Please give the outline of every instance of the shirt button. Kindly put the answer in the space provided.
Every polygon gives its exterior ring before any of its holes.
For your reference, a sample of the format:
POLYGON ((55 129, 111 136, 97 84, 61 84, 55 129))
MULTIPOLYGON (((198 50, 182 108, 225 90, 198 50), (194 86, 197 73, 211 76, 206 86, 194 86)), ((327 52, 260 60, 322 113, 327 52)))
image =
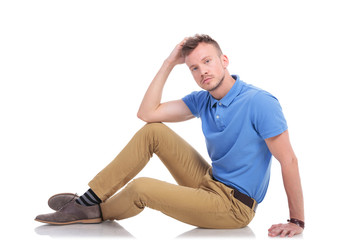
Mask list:
POLYGON ((216 117, 218 120, 220 118, 218 114, 216 117))
POLYGON ((219 102, 219 106, 223 105, 221 104, 223 103, 219 102))

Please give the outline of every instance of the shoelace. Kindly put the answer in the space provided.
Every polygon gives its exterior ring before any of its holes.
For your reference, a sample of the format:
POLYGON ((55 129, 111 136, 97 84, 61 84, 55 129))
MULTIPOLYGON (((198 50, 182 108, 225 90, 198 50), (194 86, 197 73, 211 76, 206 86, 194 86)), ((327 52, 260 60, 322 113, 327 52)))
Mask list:
POLYGON ((74 201, 75 198, 75 201, 78 197, 77 193, 75 193, 72 198, 71 200, 70 200, 61 207, 58 211, 59 212, 67 205, 73 201, 74 201))

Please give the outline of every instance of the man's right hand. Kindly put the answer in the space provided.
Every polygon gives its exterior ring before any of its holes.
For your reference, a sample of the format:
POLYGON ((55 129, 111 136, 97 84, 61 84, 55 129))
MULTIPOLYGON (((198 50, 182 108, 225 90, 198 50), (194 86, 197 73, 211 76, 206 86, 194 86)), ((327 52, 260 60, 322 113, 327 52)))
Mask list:
POLYGON ((185 43, 187 39, 188 38, 185 38, 178 44, 176 46, 169 56, 166 60, 168 63, 174 66, 178 64, 182 64, 185 62, 185 58, 186 57, 182 56, 181 50, 182 52, 182 48, 185 43))
POLYGON ((188 38, 186 38, 178 44, 176 46, 169 56, 164 62, 162 66, 151 83, 144 97, 139 109, 138 114, 139 118, 146 122, 175 122, 184 121, 190 119, 194 117, 190 110, 185 103, 181 99, 167 102, 161 104, 162 93, 165 83, 170 73, 175 66, 179 64, 183 64, 185 62, 185 58, 182 55, 182 48, 188 38))

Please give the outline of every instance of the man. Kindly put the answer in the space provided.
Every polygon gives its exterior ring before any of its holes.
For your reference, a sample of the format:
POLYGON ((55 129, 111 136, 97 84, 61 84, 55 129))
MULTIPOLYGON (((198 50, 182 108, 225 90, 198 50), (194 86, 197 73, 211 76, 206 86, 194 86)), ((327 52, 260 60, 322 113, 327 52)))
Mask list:
POLYGON ((277 99, 268 93, 245 83, 236 76, 230 75, 227 69, 230 60, 222 52, 216 41, 206 35, 196 35, 181 41, 165 61, 150 85, 139 108, 138 117, 148 123, 131 140, 118 156, 89 183, 90 189, 79 198, 72 194, 59 194, 49 198, 49 205, 57 212, 38 216, 35 220, 51 224, 92 223, 115 219, 119 220, 137 215, 147 206, 186 223, 205 228, 240 228, 248 225, 255 215, 256 205, 263 200, 269 183, 271 160, 272 154, 280 162, 284 184, 288 199, 290 214, 289 223, 274 225, 269 229, 269 236, 291 236, 302 233, 304 226, 304 214, 303 199, 297 160, 290 144, 286 122, 277 99), (184 63, 188 66, 196 82, 204 91, 194 92, 179 100, 161 103, 162 90, 170 73, 175 66, 184 63), (209 155, 212 162, 211 166, 188 144, 161 122, 176 122, 188 120, 200 116, 209 155), (177 181, 177 185, 149 178, 138 178, 127 184, 146 164, 154 153, 159 157, 177 181), (127 186, 114 196, 113 195, 125 185, 127 186))

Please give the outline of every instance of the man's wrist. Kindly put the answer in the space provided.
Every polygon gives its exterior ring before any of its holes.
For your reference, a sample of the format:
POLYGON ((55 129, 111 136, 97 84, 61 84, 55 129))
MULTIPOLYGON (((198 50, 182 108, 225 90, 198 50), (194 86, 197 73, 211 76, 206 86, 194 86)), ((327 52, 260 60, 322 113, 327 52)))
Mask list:
POLYGON ((295 224, 304 229, 305 228, 305 224, 304 221, 302 221, 298 219, 294 218, 291 218, 287 220, 290 224, 291 223, 295 224))
POLYGON ((163 66, 168 67, 166 68, 171 68, 171 69, 175 67, 177 64, 177 63, 172 61, 168 59, 166 59, 163 64, 163 66))

